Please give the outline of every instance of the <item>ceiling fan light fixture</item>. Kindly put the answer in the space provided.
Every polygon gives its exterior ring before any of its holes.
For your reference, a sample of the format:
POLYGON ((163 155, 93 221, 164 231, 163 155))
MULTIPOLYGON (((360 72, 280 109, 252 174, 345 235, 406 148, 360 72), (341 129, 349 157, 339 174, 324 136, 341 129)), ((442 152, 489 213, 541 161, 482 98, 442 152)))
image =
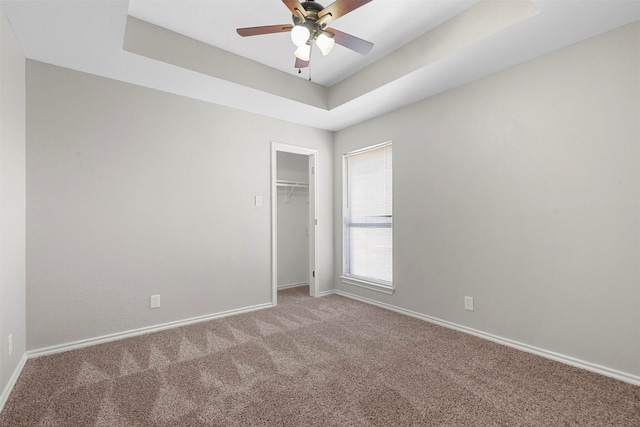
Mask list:
POLYGON ((309 39, 311 34, 310 30, 304 25, 295 25, 291 30, 291 34, 290 32, 292 42, 298 47, 305 45, 309 39))
POLYGON ((297 59, 294 67, 299 69, 308 67, 312 48, 314 42, 324 56, 328 55, 336 43, 358 53, 365 55, 373 48, 373 44, 359 38, 335 29, 327 29, 327 25, 347 14, 372 1, 373 0, 336 0, 325 8, 314 0, 281 0, 291 13, 293 24, 284 24, 242 28, 237 28, 236 32, 243 37, 289 32, 291 40, 296 47, 294 55, 297 59))
POLYGON ((308 62, 310 58, 311 49, 311 45, 307 43, 300 46, 294 51, 294 55, 298 58, 303 61, 307 61, 308 62))
POLYGON ((320 32, 316 38, 316 44, 324 56, 328 55, 331 51, 334 46, 335 42, 334 35, 328 32, 324 31, 320 32))

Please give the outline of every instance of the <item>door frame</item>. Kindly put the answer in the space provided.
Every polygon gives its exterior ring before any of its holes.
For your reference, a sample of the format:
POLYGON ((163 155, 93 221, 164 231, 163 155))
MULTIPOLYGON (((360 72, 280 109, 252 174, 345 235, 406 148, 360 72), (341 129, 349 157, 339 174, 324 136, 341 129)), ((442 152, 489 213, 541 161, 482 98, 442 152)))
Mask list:
POLYGON ((272 305, 277 306, 277 152, 284 152, 309 156, 311 169, 309 172, 309 192, 310 202, 308 226, 310 239, 309 280, 310 295, 314 297, 319 296, 319 275, 317 266, 319 265, 318 215, 318 166, 319 162, 318 155, 318 150, 309 148, 276 142, 272 141, 271 154, 271 220, 272 242, 272 305), (311 274, 312 270, 315 274, 311 274))

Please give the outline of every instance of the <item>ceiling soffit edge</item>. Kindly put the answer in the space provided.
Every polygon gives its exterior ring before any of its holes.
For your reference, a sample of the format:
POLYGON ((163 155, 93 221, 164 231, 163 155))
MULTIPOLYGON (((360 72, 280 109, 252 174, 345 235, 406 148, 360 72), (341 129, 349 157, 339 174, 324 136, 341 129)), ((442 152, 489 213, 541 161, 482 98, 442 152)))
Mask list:
POLYGON ((127 16, 123 47, 124 50, 200 73, 295 101, 324 110, 328 110, 328 88, 296 77, 235 54, 199 41, 131 16, 127 16))
POLYGON ((426 67, 435 62, 462 50, 474 44, 538 14, 538 8, 529 0, 483 0, 434 28, 423 35, 401 47, 355 74, 330 88, 329 93, 329 110, 339 106, 426 67))
POLYGON ((131 16, 127 16, 124 40, 124 50, 247 87, 258 90, 324 110, 331 110, 385 86, 456 52, 537 14, 538 10, 531 0, 513 0, 506 2, 499 0, 483 0, 411 42, 342 81, 329 88, 288 74, 227 51, 131 16))

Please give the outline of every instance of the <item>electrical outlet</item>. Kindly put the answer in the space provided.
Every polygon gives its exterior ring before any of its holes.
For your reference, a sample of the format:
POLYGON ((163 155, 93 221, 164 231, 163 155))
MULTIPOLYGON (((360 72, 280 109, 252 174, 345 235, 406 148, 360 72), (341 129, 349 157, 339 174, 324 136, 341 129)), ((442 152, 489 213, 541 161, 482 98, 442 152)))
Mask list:
POLYGON ((12 346, 13 348, 12 341, 12 334, 9 334, 8 337, 8 355, 11 356, 12 352, 12 346))
POLYGON ((151 295, 150 298, 150 307, 151 309, 160 307, 160 295, 151 295))
POLYGON ((472 311, 474 311, 474 304, 473 297, 464 296, 464 306, 465 310, 472 311))

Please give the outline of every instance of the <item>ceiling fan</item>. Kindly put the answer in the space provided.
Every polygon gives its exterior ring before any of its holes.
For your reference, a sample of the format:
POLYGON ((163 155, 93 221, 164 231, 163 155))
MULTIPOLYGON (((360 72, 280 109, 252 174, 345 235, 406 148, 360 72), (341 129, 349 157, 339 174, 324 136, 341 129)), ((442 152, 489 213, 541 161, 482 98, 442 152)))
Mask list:
POLYGON ((289 24, 242 28, 237 28, 237 33, 242 37, 284 32, 290 32, 292 41, 297 48, 294 53, 296 57, 295 68, 303 68, 308 67, 310 58, 312 44, 315 43, 323 55, 327 55, 336 43, 363 55, 367 54, 372 48, 374 44, 354 36, 332 28, 327 28, 328 24, 373 0, 337 0, 326 8, 313 0, 301 2, 297 0, 282 0, 292 13, 293 17, 293 25, 289 24))

